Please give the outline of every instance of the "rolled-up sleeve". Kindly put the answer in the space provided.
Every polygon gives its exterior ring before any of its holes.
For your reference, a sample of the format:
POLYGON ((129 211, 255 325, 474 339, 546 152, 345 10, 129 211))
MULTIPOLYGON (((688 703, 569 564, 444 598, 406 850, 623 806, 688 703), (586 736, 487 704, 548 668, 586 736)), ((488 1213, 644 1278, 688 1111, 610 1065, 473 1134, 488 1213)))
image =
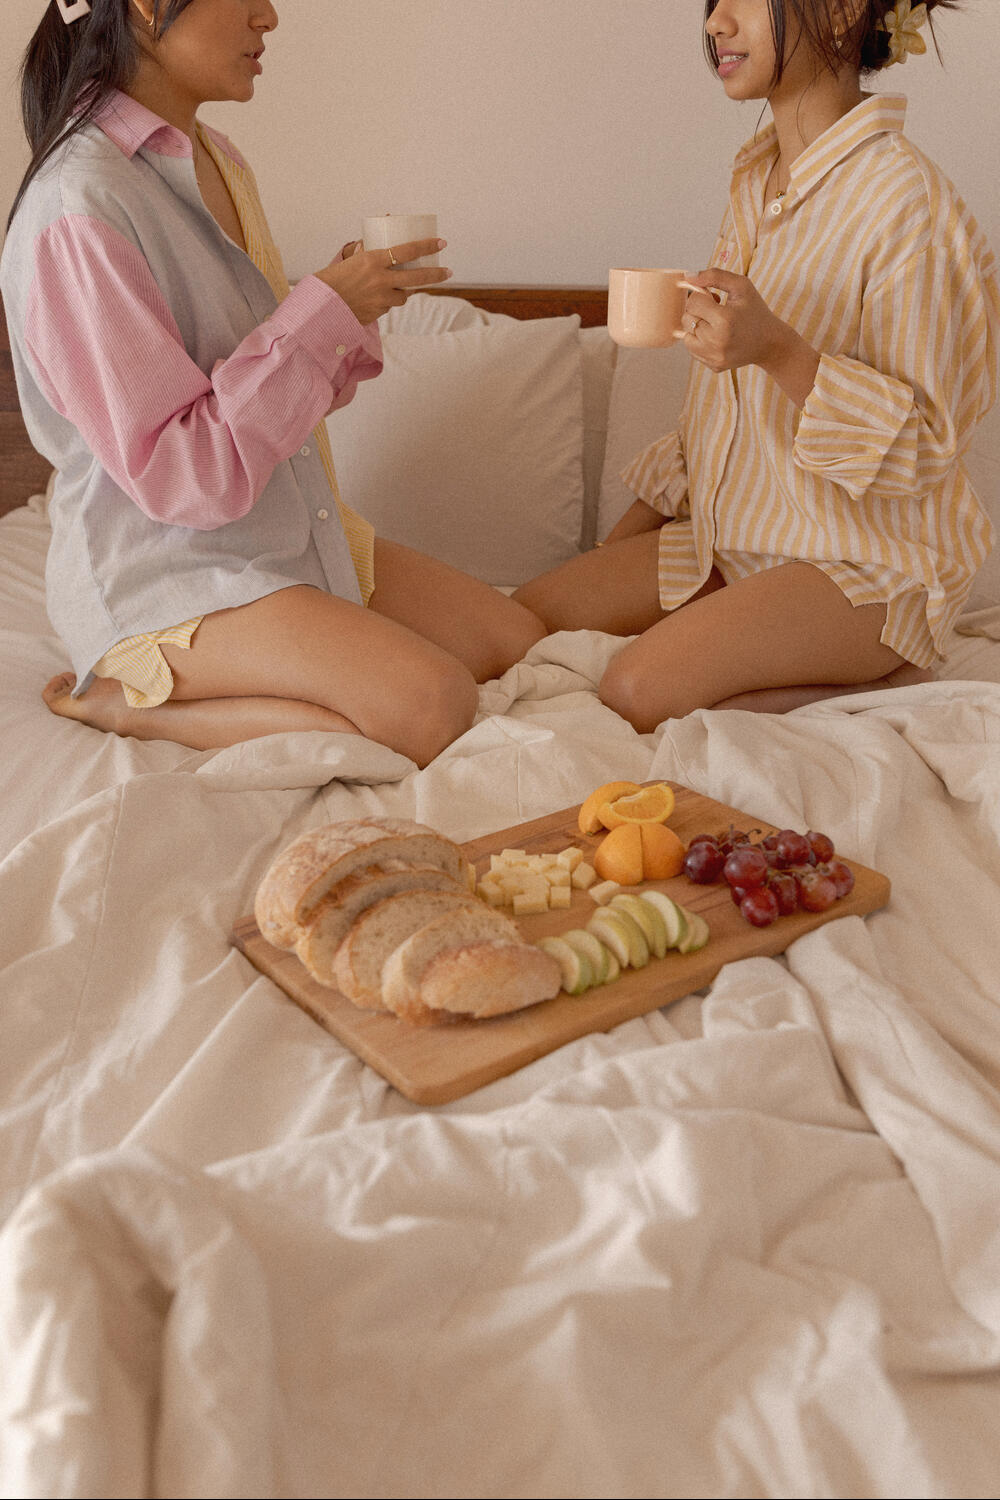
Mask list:
POLYGON ((794 461, 800 468, 835 482, 855 499, 870 493, 891 499, 920 496, 939 485, 969 442, 975 425, 996 399, 996 356, 991 333, 1000 310, 995 264, 989 255, 986 276, 982 276, 966 239, 960 236, 947 246, 930 248, 906 262, 865 295, 858 358, 822 354, 815 384, 803 408, 794 445, 794 461))
POLYGON ((42 390, 57 412, 72 422, 113 480, 152 520, 212 531, 247 514, 267 484, 277 464, 293 454, 328 411, 351 400, 359 381, 377 375, 383 366, 377 325, 362 326, 341 298, 316 277, 308 277, 207 376, 188 355, 176 323, 143 255, 129 240, 97 218, 67 214, 46 229, 35 242, 35 269, 26 309, 25 344, 42 390))
POLYGON ((679 431, 674 431, 659 439, 640 453, 621 473, 622 482, 642 501, 668 518, 686 516, 690 512, 687 471, 682 438, 679 431))

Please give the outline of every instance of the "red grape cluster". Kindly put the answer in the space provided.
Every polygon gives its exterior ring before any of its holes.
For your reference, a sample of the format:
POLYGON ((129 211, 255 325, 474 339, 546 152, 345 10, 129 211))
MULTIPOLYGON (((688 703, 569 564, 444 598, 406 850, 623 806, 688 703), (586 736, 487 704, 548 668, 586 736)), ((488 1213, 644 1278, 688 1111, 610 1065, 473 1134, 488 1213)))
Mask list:
POLYGON ((745 920, 756 927, 767 927, 779 917, 800 910, 823 913, 854 887, 854 876, 849 866, 835 856, 834 844, 827 835, 810 830, 804 834, 788 829, 769 834, 755 843, 748 832, 732 828, 718 835, 700 834, 689 842, 683 869, 692 882, 711 885, 722 879, 729 885, 733 899, 745 920))

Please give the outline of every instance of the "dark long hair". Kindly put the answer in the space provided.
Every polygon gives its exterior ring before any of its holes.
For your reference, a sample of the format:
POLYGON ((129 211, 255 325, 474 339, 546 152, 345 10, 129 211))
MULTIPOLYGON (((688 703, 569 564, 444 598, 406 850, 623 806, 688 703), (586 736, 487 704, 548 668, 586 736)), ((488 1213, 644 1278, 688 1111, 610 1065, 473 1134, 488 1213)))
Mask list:
MULTIPOLYGON (((112 92, 127 89, 136 75, 141 55, 138 33, 143 21, 129 0, 91 0, 91 12, 67 25, 52 0, 28 45, 20 70, 21 115, 32 156, 7 220, 8 230, 29 184, 54 151, 91 121, 112 92)), ((153 0, 153 24, 149 36, 160 38, 192 0, 153 0)))
MULTIPOLYGON (((847 61, 863 72, 874 72, 885 68, 890 62, 889 35, 880 24, 896 0, 861 0, 853 24, 845 25, 839 38, 834 31, 838 16, 843 14, 839 0, 767 0, 776 56, 775 71, 771 83, 773 89, 783 75, 789 16, 798 23, 799 33, 826 67, 835 72, 847 61)), ((928 12, 928 24, 933 38, 933 23, 929 13, 937 6, 956 9, 962 0, 925 0, 928 12)), ((704 48, 713 71, 719 64, 714 39, 705 31, 704 48)), ((719 0, 706 0, 705 11, 706 22, 718 6, 719 0)))

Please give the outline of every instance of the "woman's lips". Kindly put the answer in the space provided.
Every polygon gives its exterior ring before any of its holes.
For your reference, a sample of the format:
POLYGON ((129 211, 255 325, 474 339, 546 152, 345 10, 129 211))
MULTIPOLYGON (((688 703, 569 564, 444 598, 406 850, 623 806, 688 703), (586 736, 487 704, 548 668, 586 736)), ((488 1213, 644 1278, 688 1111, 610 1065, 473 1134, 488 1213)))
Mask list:
POLYGON ((732 75, 746 59, 747 54, 720 54, 717 70, 719 78, 726 78, 732 75))

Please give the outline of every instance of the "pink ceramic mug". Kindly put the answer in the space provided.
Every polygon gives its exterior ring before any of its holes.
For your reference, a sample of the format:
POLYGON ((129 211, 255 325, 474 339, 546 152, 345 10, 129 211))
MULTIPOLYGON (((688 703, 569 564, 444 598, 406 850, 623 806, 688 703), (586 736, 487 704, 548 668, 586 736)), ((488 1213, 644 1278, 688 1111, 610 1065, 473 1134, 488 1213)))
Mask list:
POLYGON ((685 280, 686 271, 674 269, 625 267, 610 269, 609 276, 608 330, 613 342, 626 347, 644 348, 668 346, 674 342, 680 332, 687 292, 704 290, 685 280))

